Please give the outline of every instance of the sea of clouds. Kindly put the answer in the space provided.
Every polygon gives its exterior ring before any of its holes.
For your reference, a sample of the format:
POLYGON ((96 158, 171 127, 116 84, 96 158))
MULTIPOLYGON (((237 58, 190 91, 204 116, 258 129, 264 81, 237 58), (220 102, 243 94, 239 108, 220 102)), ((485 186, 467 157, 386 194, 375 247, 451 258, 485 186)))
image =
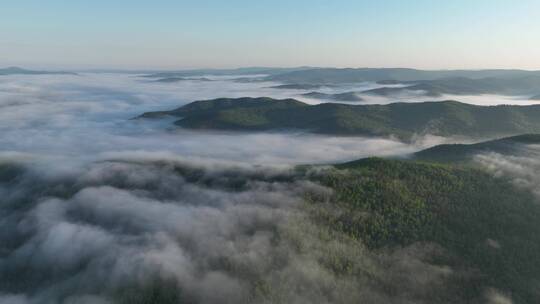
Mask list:
POLYGON ((405 154, 444 141, 439 138, 422 138, 414 145, 407 145, 395 140, 357 137, 333 137, 294 133, 254 133, 196 132, 171 128, 171 122, 166 120, 156 121, 129 120, 145 111, 167 110, 198 100, 222 97, 267 96, 278 98, 288 98, 292 94, 287 90, 270 89, 268 83, 243 83, 217 77, 212 81, 187 80, 174 83, 160 83, 130 74, 81 74, 77 75, 7 76, 0 78, 0 152, 0 156, 15 153, 24 153, 28 156, 55 158, 75 158, 91 160, 113 151, 136 151, 170 153, 187 158, 203 158, 254 163, 275 164, 320 163, 341 161, 376 155, 384 156, 405 154))
MULTIPOLYGON (((298 91, 271 89, 272 83, 238 82, 226 77, 213 77, 211 81, 186 80, 175 83, 159 83, 130 74, 81 74, 77 75, 5 76, 0 81, 0 304, 67 303, 170 303, 180 300, 191 303, 251 303, 269 299, 283 303, 349 303, 361 300, 370 303, 415 303, 436 293, 457 270, 428 263, 428 257, 439 254, 440 249, 428 244, 419 244, 397 251, 372 253, 362 246, 347 239, 320 239, 329 232, 320 230, 301 212, 307 194, 325 203, 332 191, 311 181, 308 173, 299 173, 292 167, 297 164, 326 164, 373 156, 404 155, 446 140, 441 138, 425 137, 409 144, 386 138, 336 137, 298 133, 256 133, 200 132, 173 128, 169 120, 151 121, 130 119, 146 111, 167 110, 197 100, 221 97, 264 96, 279 98, 295 97, 298 91), (359 274, 353 277, 336 277, 322 261, 328 254, 353 259, 359 274)), ((514 172, 517 159, 499 169, 514 172)), ((488 166, 498 159, 487 157, 481 160, 488 166)), ((506 300, 494 291, 490 297, 506 300)), ((374 88, 375 84, 363 84, 359 87, 374 88)), ((522 165, 522 169, 534 170, 532 166, 522 165)), ((515 178, 527 178, 527 172, 515 178)))

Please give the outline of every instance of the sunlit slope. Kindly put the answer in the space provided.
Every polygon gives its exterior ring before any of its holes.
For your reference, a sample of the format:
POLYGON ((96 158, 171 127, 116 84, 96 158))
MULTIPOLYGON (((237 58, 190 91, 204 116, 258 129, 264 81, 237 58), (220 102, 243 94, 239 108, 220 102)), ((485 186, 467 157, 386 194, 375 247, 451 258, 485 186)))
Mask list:
MULTIPOLYGON (((540 249, 540 205, 538 200, 525 190, 520 190, 503 178, 496 178, 480 169, 372 158, 338 165, 339 170, 322 177, 323 184, 330 186, 335 192, 334 204, 315 213, 319 220, 344 233, 362 241, 372 248, 386 248, 394 246, 407 246, 419 241, 437 244, 443 248, 441 256, 433 257, 432 263, 439 265, 449 265, 454 273, 449 275, 445 291, 452 290, 456 293, 454 301, 465 302, 480 298, 486 288, 493 287, 512 295, 514 303, 534 303, 540 300, 537 283, 540 278, 540 260, 537 254, 540 249)), ((439 295, 441 299, 452 296, 443 293, 439 295)), ((434 299, 432 303, 440 303, 434 299)))

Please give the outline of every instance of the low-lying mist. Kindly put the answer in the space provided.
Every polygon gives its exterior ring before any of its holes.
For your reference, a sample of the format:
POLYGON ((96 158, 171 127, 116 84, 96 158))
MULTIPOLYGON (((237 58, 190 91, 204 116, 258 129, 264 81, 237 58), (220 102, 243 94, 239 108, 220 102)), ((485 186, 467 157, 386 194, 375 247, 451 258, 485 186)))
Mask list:
MULTIPOLYGON (((274 240, 277 229, 283 229, 291 214, 290 210, 300 203, 303 190, 324 194, 326 190, 303 180, 293 181, 289 171, 271 171, 253 168, 223 170, 216 167, 209 170, 162 161, 158 164, 148 163, 107 162, 97 163, 67 172, 35 167, 29 169, 17 166, 3 169, 1 220, 0 289, 5 295, 2 299, 18 299, 22 303, 104 303, 119 299, 127 303, 146 303, 152 292, 178 300, 206 303, 235 303, 246 301, 251 292, 248 288, 249 280, 274 269, 272 257, 274 251, 284 251, 274 240), (282 179, 289 182, 271 182, 272 179, 282 179)), ((284 254, 282 262, 286 264, 289 258, 284 254)))
MULTIPOLYGON (((327 169, 323 166, 304 170, 296 169, 295 164, 328 164, 372 156, 404 155, 449 140, 427 136, 409 144, 386 138, 336 137, 294 133, 248 133, 200 132, 171 128, 170 121, 129 120, 143 112, 170 109, 195 100, 220 97, 265 96, 280 98, 291 97, 292 90, 271 89, 269 83, 237 82, 219 76, 208 81, 188 80, 175 83, 156 83, 131 75, 102 74, 13 76, 0 78, 0 277, 0 304, 67 303, 424 303, 433 296, 451 293, 446 283, 462 276, 462 271, 433 261, 445 251, 432 243, 417 243, 404 248, 370 251, 359 241, 317 225, 308 215, 311 200, 323 205, 332 200, 332 190, 311 179, 327 169), (338 275, 333 267, 342 267, 350 275, 338 275)), ((525 183, 524 179, 538 174, 534 160, 508 159, 493 171, 516 174, 516 182, 534 188, 537 178, 525 183)), ((507 303, 508 298, 494 290, 485 295, 490 303, 507 303)), ((478 159, 488 167, 499 159, 493 154, 478 159)))
POLYGON ((191 101, 218 97, 259 96, 288 97, 287 92, 275 89, 268 89, 264 83, 239 83, 228 80, 200 81, 192 80, 171 84, 163 84, 145 81, 134 75, 96 74, 82 74, 77 76, 67 75, 21 77, 10 76, 0 79, 0 130, 3 134, 0 138, 1 154, 24 153, 30 157, 52 159, 65 159, 62 161, 92 161, 112 152, 142 152, 172 155, 187 158, 269 164, 325 163, 336 162, 377 155, 381 156, 406 154, 427 146, 441 142, 445 139, 432 137, 420 138, 415 144, 407 145, 396 140, 371 138, 321 136, 298 133, 248 133, 196 132, 171 128, 171 122, 166 120, 154 121, 129 120, 146 111, 171 109, 191 101))
POLYGON ((480 154, 475 157, 476 162, 496 176, 511 179, 516 186, 533 192, 536 196, 540 197, 540 146, 536 145, 528 145, 524 147, 519 155, 506 155, 495 153, 480 154))
POLYGON ((306 211, 306 198, 324 205, 331 199, 332 190, 309 180, 311 176, 320 174, 324 168, 301 172, 290 168, 272 168, 253 166, 214 165, 210 168, 177 161, 138 159, 133 157, 128 161, 104 161, 69 170, 55 170, 49 167, 19 164, 3 165, 0 171, 0 194, 3 199, 0 208, 0 302, 5 303, 327 303, 349 303, 361 301, 369 303, 417 303, 436 294, 448 293, 447 282, 460 274, 460 270, 431 262, 433 258, 445 254, 436 245, 417 243, 401 249, 370 251, 361 243, 313 222, 306 211), (347 267, 346 274, 338 274, 336 267, 347 267))

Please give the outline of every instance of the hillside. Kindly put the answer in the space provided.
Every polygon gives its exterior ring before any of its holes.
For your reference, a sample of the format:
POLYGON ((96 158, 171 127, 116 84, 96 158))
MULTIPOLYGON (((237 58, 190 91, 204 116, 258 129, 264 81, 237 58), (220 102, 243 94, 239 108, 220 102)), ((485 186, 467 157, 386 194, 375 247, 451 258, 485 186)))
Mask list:
POLYGON ((443 280, 443 291, 432 290, 430 303, 484 303, 481 299, 490 287, 512 296, 513 303, 537 303, 540 299, 535 283, 540 279, 540 259, 536 258, 540 246, 540 203, 527 191, 516 189, 507 179, 494 177, 478 169, 393 160, 369 158, 336 166, 339 170, 322 177, 321 182, 333 189, 335 203, 330 206, 319 205, 313 213, 320 223, 326 223, 334 229, 364 242, 371 248, 396 248, 421 243, 435 244, 439 250, 426 258, 434 266, 447 266, 453 271, 443 280))
MULTIPOLYGON (((7 196, 2 211, 8 214, 7 223, 23 220, 33 223, 37 213, 39 221, 26 230, 15 226, 2 234, 6 262, 0 270, 4 279, 0 287, 11 292, 28 289, 50 279, 43 269, 57 269, 64 262, 53 255, 45 266, 31 264, 34 259, 44 255, 39 251, 13 262, 22 245, 32 244, 39 232, 54 236, 63 231, 40 224, 58 221, 55 217, 63 216, 60 224, 79 227, 78 231, 89 226, 125 237, 112 239, 88 260, 84 259, 53 278, 53 283, 75 275, 85 276, 88 270, 102 270, 105 285, 112 254, 122 250, 112 261, 123 266, 126 259, 137 267, 141 259, 130 259, 129 255, 156 246, 146 247, 144 241, 158 231, 164 235, 193 222, 194 236, 176 234, 183 253, 196 257, 203 274, 220 272, 219 278, 241 282, 245 288, 245 299, 233 303, 294 303, 299 297, 311 299, 308 303, 319 303, 322 298, 327 303, 490 303, 485 294, 493 290, 512 299, 513 304, 538 303, 537 283, 540 279, 540 260, 537 256, 540 249, 540 202, 531 193, 513 186, 509 180, 469 167, 369 158, 326 168, 304 166, 281 172, 214 167, 197 166, 187 163, 161 161, 112 161, 96 164, 87 180, 70 175, 52 178, 45 174, 36 174, 17 164, 0 164, 0 183, 14 194, 7 196), (113 167, 117 170, 96 184, 95 170, 113 167), (204 213, 180 218, 176 210, 203 208, 204 213), (222 212, 237 220, 231 224, 216 215, 222 212), (123 251, 116 243, 118 239, 132 251, 123 251), (100 199, 87 196, 104 190, 100 199), (230 205, 221 206, 224 197, 230 197, 230 205), (26 185, 28 193, 14 191, 26 185), (56 212, 53 207, 64 207, 65 213, 56 212), (94 261, 104 263, 104 267, 96 268, 94 261)), ((200 303, 192 292, 192 286, 173 276, 159 276, 164 270, 160 266, 155 277, 142 281, 130 267, 120 286, 114 285, 106 293, 116 303, 200 303)), ((84 233, 69 234, 65 242, 88 245, 84 233)), ((75 290, 83 289, 76 283, 75 290)))
POLYGON ((526 146, 532 144, 540 144, 540 134, 524 134, 526 135, 521 135, 488 141, 472 144, 447 144, 439 145, 417 152, 413 156, 413 158, 418 160, 442 162, 462 162, 470 160, 475 155, 481 153, 495 152, 496 153, 516 156, 526 153, 526 146))
POLYGON ((194 102, 171 111, 152 112, 144 113, 140 118, 155 118, 167 115, 182 118, 175 122, 178 126, 194 129, 208 129, 254 131, 266 131, 284 129, 297 129, 321 134, 383 136, 395 136, 407 141, 415 134, 431 134, 444 136, 493 137, 540 132, 540 105, 520 106, 478 106, 451 101, 414 103, 397 103, 385 105, 353 105, 328 103, 315 105, 309 105, 293 99, 277 100, 269 98, 240 98, 232 99, 222 98, 210 100, 194 102))

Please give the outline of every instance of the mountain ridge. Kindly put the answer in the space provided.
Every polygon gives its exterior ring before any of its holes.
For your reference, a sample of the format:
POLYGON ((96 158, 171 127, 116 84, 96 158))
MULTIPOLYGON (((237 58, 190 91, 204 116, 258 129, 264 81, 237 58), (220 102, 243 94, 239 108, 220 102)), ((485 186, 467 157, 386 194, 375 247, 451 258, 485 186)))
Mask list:
POLYGON ((77 74, 73 72, 59 71, 47 71, 29 70, 14 66, 10 66, 12 67, 0 68, 0 75, 4 76, 7 75, 77 75, 77 74))
POLYGON ((268 76, 265 80, 282 82, 287 83, 314 83, 318 84, 353 83, 371 81, 377 82, 396 81, 406 81, 433 80, 445 78, 463 77, 472 79, 489 78, 514 78, 530 76, 540 76, 540 71, 534 71, 511 69, 464 70, 423 70, 408 68, 314 68, 302 70, 286 72, 268 76))
POLYGON ((528 153, 526 146, 533 144, 540 144, 540 134, 524 134, 508 137, 507 137, 470 144, 447 144, 437 145, 417 152, 412 155, 412 159, 417 160, 448 163, 457 162, 466 162, 471 160, 474 155, 485 153, 494 153, 517 156, 528 153))
POLYGON ((138 118, 157 118, 165 116, 175 116, 181 118, 174 123, 181 127, 195 129, 212 129, 238 131, 302 130, 314 133, 349 136, 394 136, 406 141, 418 134, 430 134, 444 136, 490 137, 505 136, 540 132, 540 105, 512 106, 507 105, 491 106, 480 106, 451 101, 411 103, 395 103, 384 105, 356 105, 333 103, 326 103, 315 105, 309 105, 294 99, 279 100, 266 97, 256 98, 245 97, 243 98, 222 98, 193 102, 170 111, 149 112, 141 114, 138 118))

